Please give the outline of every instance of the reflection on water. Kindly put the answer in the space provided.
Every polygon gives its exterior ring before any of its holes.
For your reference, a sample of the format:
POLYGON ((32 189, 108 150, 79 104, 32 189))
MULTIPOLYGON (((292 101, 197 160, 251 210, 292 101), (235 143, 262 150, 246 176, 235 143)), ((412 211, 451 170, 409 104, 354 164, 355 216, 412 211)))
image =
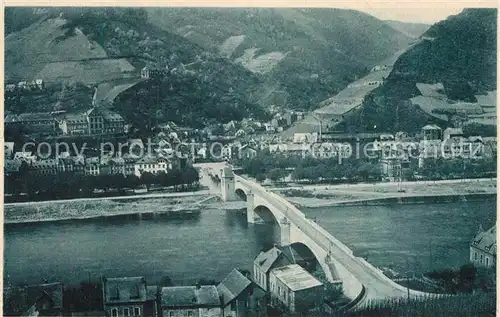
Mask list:
MULTIPOLYGON (((279 239, 279 229, 267 224, 247 224, 245 215, 238 211, 227 211, 219 209, 204 209, 199 217, 191 219, 158 219, 142 220, 131 218, 96 219, 15 225, 6 225, 5 230, 5 274, 12 283, 38 283, 44 280, 77 283, 88 278, 88 273, 94 280, 102 276, 144 276, 153 283, 166 274, 176 281, 204 278, 220 280, 235 267, 251 270, 253 259, 263 247, 268 248, 279 239)), ((399 272, 420 271, 464 264, 468 258, 468 244, 480 224, 486 227, 494 224, 496 218, 495 201, 442 204, 326 208, 304 210, 311 217, 315 217, 318 223, 354 250, 355 254, 365 257, 376 266, 391 268, 399 272)))

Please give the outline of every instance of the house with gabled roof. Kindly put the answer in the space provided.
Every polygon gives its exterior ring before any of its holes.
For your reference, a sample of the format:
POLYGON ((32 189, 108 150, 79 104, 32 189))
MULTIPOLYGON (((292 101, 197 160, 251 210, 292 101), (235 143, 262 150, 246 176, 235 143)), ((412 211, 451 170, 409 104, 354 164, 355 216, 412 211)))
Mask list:
POLYGON ((63 316, 64 311, 63 302, 63 284, 57 282, 55 283, 47 283, 36 285, 32 285, 17 287, 10 287, 4 288, 3 299, 3 315, 10 316, 63 316))
POLYGON ((487 230, 483 230, 482 226, 479 227, 479 229, 472 240, 470 244, 470 260, 475 266, 488 268, 496 266, 496 225, 487 230))
POLYGON ((267 292, 269 289, 269 272, 274 268, 287 265, 294 263, 284 252, 275 246, 269 250, 260 252, 258 256, 255 258, 253 266, 253 279, 256 284, 267 292))
POLYGON ((200 317, 204 316, 211 317, 222 317, 221 303, 218 291, 216 285, 206 285, 202 286, 199 285, 195 286, 181 286, 165 287, 161 288, 160 300, 161 310, 164 317, 200 317))
POLYGON ((152 316, 152 312, 156 311, 155 307, 156 304, 154 296, 151 295, 151 290, 148 292, 146 281, 144 277, 130 277, 108 278, 104 277, 102 282, 103 286, 103 305, 107 315, 112 317, 125 316, 152 316))
POLYGON ((239 271, 234 269, 217 285, 217 289, 221 298, 222 307, 225 317, 242 317, 246 316, 250 305, 250 301, 253 294, 254 288, 252 282, 239 271))

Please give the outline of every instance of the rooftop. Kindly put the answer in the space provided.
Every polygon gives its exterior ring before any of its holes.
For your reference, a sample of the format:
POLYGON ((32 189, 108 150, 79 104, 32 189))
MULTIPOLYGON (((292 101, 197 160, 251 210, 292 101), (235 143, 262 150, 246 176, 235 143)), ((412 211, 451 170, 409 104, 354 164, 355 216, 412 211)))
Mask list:
POLYGON ((161 290, 161 305, 164 307, 219 307, 220 305, 219 293, 215 285, 209 285, 205 286, 186 286, 164 287, 161 290))
POLYGON ((107 303, 112 302, 142 302, 147 300, 146 282, 144 277, 122 277, 118 278, 104 278, 104 282, 103 284, 105 295, 104 301, 107 303))
POLYGON ((100 112, 105 120, 108 121, 123 121, 123 117, 119 114, 115 112, 108 109, 102 108, 101 107, 100 112))
POLYGON ((293 291, 297 291, 323 285, 322 283, 300 266, 296 264, 289 265, 273 269, 271 272, 283 283, 290 289, 293 291))
POLYGON ((441 130, 441 128, 439 126, 435 125, 427 125, 423 127, 422 130, 441 130))
POLYGON ((168 162, 168 159, 163 157, 145 156, 144 157, 137 161, 136 164, 156 164, 163 160, 163 161, 168 162))
POLYGON ((240 295, 247 287, 251 285, 251 281, 247 278, 240 272, 236 269, 233 269, 229 274, 217 287, 218 292, 222 297, 223 304, 226 305, 240 295))
POLYGON ((19 121, 45 121, 54 120, 54 117, 51 115, 53 114, 42 112, 44 113, 23 113, 18 116, 19 121))
POLYGON ((276 247, 274 247, 269 250, 265 252, 264 251, 260 252, 258 256, 255 258, 254 263, 260 266, 260 267, 264 272, 268 272, 274 263, 278 260, 279 256, 283 253, 281 250, 276 247))
POLYGON ((486 252, 491 254, 496 255, 496 224, 493 227, 487 230, 483 231, 481 226, 474 238, 471 242, 471 246, 472 246, 486 252))

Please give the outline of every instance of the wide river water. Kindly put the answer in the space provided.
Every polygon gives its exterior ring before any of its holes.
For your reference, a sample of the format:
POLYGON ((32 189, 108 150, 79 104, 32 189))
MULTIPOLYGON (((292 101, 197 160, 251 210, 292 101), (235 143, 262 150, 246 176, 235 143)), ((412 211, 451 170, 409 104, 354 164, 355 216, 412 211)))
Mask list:
MULTIPOLYGON (((145 276, 152 284, 166 275, 179 282, 189 283, 201 278, 220 280, 234 268, 251 269, 253 259, 263 247, 271 245, 276 237, 274 230, 269 225, 247 225, 245 216, 238 212, 206 208, 197 219, 167 220, 100 219, 14 225, 5 225, 4 281, 16 284, 39 283, 45 280, 74 284, 89 279, 95 280, 102 276, 145 276)), ((409 271, 419 273, 447 267, 457 267, 467 262, 470 241, 481 223, 485 229, 496 222, 496 200, 490 199, 483 201, 437 204, 428 204, 315 208, 303 210, 309 217, 313 217, 323 227, 354 250, 355 254, 364 257, 377 267, 386 268, 402 273, 409 271)), ((161 208, 161 199, 155 199, 155 203, 161 208)), ((130 208, 138 207, 132 204, 130 208)))

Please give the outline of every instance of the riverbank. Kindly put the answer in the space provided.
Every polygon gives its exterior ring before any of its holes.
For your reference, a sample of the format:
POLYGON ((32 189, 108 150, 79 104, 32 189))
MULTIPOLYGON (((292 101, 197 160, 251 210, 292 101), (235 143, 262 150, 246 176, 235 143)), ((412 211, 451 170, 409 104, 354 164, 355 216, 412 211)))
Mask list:
POLYGON ((21 202, 5 203, 4 206, 12 206, 35 205, 52 204, 57 203, 80 202, 86 202, 106 200, 136 200, 140 199, 161 198, 176 198, 181 197, 202 196, 207 195, 211 192, 208 190, 199 190, 197 191, 187 192, 151 193, 143 194, 139 194, 120 196, 97 197, 89 198, 79 198, 67 199, 55 200, 35 201, 21 202))
POLYGON ((314 185, 310 186, 296 187, 273 189, 279 192, 290 201, 299 207, 316 207, 339 206, 366 205, 378 205, 400 203, 406 204, 425 203, 439 203, 483 199, 488 199, 496 197, 496 179, 480 179, 474 180, 423 182, 390 183, 366 184, 323 186, 314 185))
POLYGON ((240 210, 246 206, 245 201, 223 202, 218 197, 207 194, 196 193, 195 195, 182 195, 170 195, 166 196, 148 195, 137 197, 105 198, 107 199, 56 201, 40 203, 5 204, 4 209, 4 224, 9 225, 36 223, 40 222, 79 221, 94 219, 152 219, 164 217, 173 218, 193 218, 199 216, 202 211, 211 209, 230 210, 240 210))

